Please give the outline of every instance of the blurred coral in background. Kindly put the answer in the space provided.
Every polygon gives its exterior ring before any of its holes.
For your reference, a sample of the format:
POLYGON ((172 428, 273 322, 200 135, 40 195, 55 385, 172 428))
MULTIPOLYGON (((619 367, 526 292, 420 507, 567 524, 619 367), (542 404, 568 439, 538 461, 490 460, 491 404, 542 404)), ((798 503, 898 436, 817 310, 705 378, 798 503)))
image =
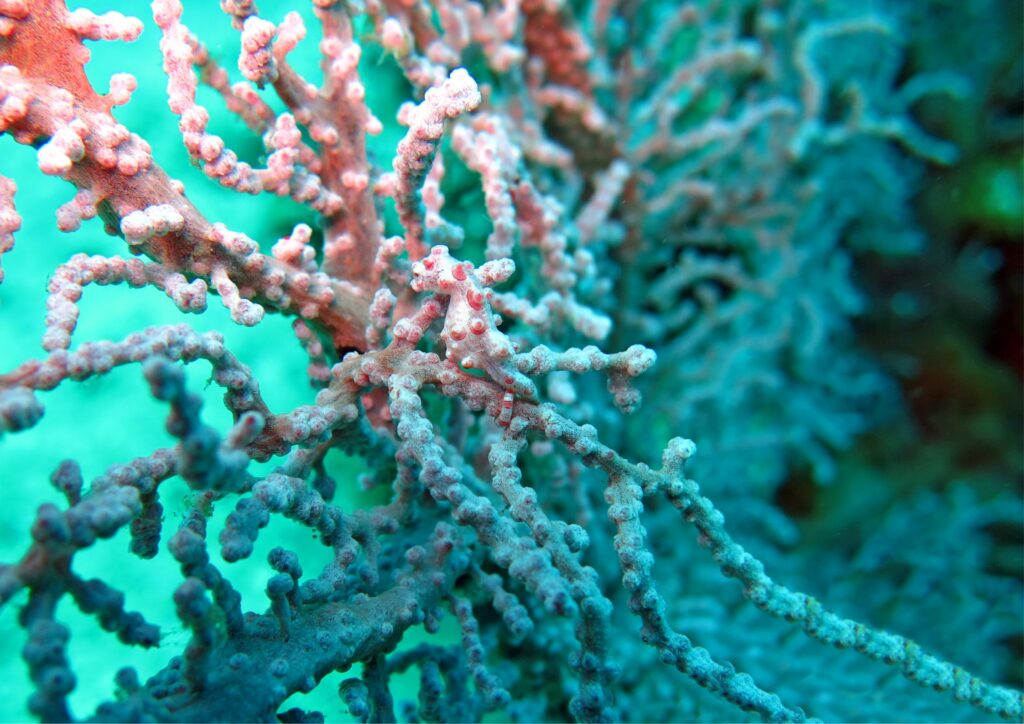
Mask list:
POLYGON ((356 0, 179 2, 0 0, 0 491, 0 720, 359 721, 1021 720, 1024 679, 1024 267, 1024 20, 1019 2, 920 0, 892 5, 824 0, 356 0))

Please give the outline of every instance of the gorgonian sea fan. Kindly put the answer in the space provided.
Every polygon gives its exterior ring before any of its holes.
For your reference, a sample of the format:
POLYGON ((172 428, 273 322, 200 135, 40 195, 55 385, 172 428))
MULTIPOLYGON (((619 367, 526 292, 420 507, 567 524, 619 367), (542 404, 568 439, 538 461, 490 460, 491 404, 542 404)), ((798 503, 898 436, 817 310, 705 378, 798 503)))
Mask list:
MULTIPOLYGON (((822 480, 830 478, 834 451, 871 423, 870 402, 888 382, 869 362, 849 350, 848 321, 863 305, 849 270, 857 247, 912 248, 904 194, 879 205, 840 193, 825 182, 841 173, 885 186, 915 163, 950 164, 956 149, 917 128, 907 110, 920 96, 964 93, 952 76, 898 78, 898 31, 890 19, 817 2, 570 3, 554 0, 314 1, 308 13, 261 11, 249 0, 222 0, 218 15, 238 33, 237 83, 176 0, 151 4, 170 109, 191 163, 219 186, 266 201, 288 199, 289 224, 255 239, 192 199, 156 160, 154 147, 113 115, 143 89, 132 74, 116 73, 103 94, 86 74, 86 40, 135 42, 147 23, 119 13, 68 9, 63 0, 0 0, 0 130, 34 149, 39 172, 72 183, 75 195, 56 211, 58 229, 70 233, 98 216, 132 257, 74 254, 49 277, 43 353, 0 376, 0 433, 45 426, 40 393, 139 363, 151 396, 165 406, 171 445, 109 468, 86 485, 78 463, 54 461, 51 481, 62 499, 40 505, 18 558, 0 566, 0 605, 18 601, 33 716, 67 721, 76 680, 59 603, 68 599, 126 645, 175 650, 143 683, 132 665, 116 672, 116 694, 95 708, 97 720, 323 720, 285 701, 358 664, 361 672, 339 683, 340 701, 360 720, 395 721, 393 677, 418 671, 417 699, 402 715, 425 720, 478 720, 489 712, 515 719, 657 719, 642 687, 687 677, 720 701, 770 720, 805 720, 805 710, 685 636, 654 559, 665 533, 692 526, 712 568, 736 581, 753 606, 826 644, 853 650, 989 714, 1021 719, 1022 697, 928 653, 910 639, 850 620, 776 581, 727 531, 724 516, 684 470, 697 446, 662 427, 710 427, 706 470, 762 504, 792 466, 808 462, 822 480), (316 395, 285 412, 275 412, 252 371, 217 334, 178 324, 149 327, 112 341, 74 340, 86 286, 155 287, 183 313, 203 313, 213 291, 236 324, 261 330, 274 314, 290 318, 316 395), (113 576, 89 578, 79 572, 83 551, 112 537, 144 561, 168 553, 181 576, 169 595, 188 640, 175 647, 147 612, 130 611, 113 576), (274 545, 261 578, 263 612, 251 611, 232 567, 255 556, 272 518, 285 518, 314 533, 323 564, 305 547, 274 545), (231 419, 221 430, 203 420, 203 398, 190 391, 184 364, 207 363, 231 419), (356 505, 348 492, 356 476, 328 464, 340 452, 365 462, 364 485, 389 492, 375 504, 356 505), (397 134, 366 100, 385 81, 407 91, 397 134), (221 104, 263 142, 263 154, 234 149, 210 104, 221 104), (622 665, 641 649, 665 667, 642 683, 622 665), (178 516, 167 515, 168 488, 178 481, 191 491, 178 516), (316 84, 298 59, 304 47, 318 48, 322 80, 316 84), (394 151, 390 165, 375 164, 372 138, 383 133, 394 151), (649 375, 656 416, 646 417, 636 384, 649 375)), ((21 224, 15 182, 0 181, 0 253, 10 252, 21 224)), ((261 354, 274 355, 279 341, 268 334, 261 354)), ((299 385, 296 379, 264 379, 264 386, 299 385)))

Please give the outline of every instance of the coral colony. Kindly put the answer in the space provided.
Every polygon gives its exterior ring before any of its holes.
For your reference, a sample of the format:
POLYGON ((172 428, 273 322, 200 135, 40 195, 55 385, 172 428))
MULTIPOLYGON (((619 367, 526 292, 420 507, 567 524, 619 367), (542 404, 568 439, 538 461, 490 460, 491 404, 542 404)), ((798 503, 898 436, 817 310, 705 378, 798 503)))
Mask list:
MULTIPOLYGON (((43 349, 0 376, 0 435, 33 435, 42 427, 47 391, 129 366, 164 407, 173 445, 111 467, 86 483, 78 463, 53 457, 50 480, 64 502, 42 504, 17 556, 0 564, 0 612, 21 626, 28 712, 45 721, 321 721, 347 715, 363 721, 584 720, 1022 717, 1022 695, 941 658, 898 632, 856 621, 858 597, 819 601, 780 582, 803 580, 764 539, 763 529, 793 527, 771 504, 772 493, 798 465, 823 482, 835 474, 835 452, 872 424, 872 401, 891 392, 887 378, 850 346, 849 321, 865 307, 851 265, 853 244, 885 253, 917 243, 908 208, 907 169, 952 163, 958 149, 917 126, 909 107, 925 96, 957 97, 966 91, 950 74, 900 74, 901 18, 827 1, 315 0, 301 11, 222 0, 218 17, 237 32, 235 49, 209 48, 178 0, 154 0, 144 17, 66 8, 65 0, 0 0, 0 130, 34 149, 39 173, 67 180, 70 199, 55 214, 62 233, 103 222, 111 255, 72 255, 49 277, 43 349), (115 119, 139 83, 122 71, 100 89, 86 76, 87 41, 131 43, 144 31, 159 34, 167 96, 189 158, 214 183, 243 194, 286 197, 299 211, 283 238, 253 238, 192 205, 204 191, 168 176, 148 142, 115 119), (288 317, 309 363, 307 380, 257 380, 217 333, 199 333, 183 321, 104 341, 78 339, 79 301, 91 285, 155 287, 183 313, 204 313, 211 291, 237 324, 259 328, 270 314, 288 317), (124 644, 166 653, 160 668, 121 667, 95 711, 74 711, 69 701, 81 676, 68 649, 77 632, 61 618, 70 602, 124 644), (150 618, 137 591, 75 570, 84 550, 120 544, 117 555, 175 559, 172 595, 179 636, 150 618), (311 530, 328 563, 278 544, 265 555, 262 601, 250 611, 232 577, 278 516, 311 530), (402 83, 401 138, 384 164, 373 159, 392 117, 377 117, 367 101, 369 84, 402 83), (184 369, 206 363, 235 424, 211 427, 184 369), (216 130, 227 110, 263 141, 265 153, 245 161, 216 130), (383 493, 378 504, 356 506, 346 496, 360 476, 333 476, 329 454, 363 460, 362 486, 383 493), (309 405, 272 410, 260 387, 313 384, 309 405), (329 678, 335 708, 320 713, 294 704, 329 678), (301 72, 291 56, 319 39, 322 79, 301 72), (191 490, 183 515, 167 515, 167 485, 179 479, 191 490), (393 685, 403 671, 418 677, 408 696, 393 685), (481 200, 474 220, 460 196, 481 200)), ((0 180, 0 252, 10 261, 43 240, 20 238, 25 182, 0 180)))

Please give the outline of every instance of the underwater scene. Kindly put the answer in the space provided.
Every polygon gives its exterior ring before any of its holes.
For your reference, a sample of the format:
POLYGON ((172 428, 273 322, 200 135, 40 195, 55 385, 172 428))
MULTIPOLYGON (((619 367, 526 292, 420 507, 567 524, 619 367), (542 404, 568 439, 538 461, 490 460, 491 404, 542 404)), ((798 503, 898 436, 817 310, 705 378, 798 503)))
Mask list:
POLYGON ((0 721, 362 722, 765 721, 906 722, 1024 722, 1024 4, 1000 0, 0 0, 0 721))

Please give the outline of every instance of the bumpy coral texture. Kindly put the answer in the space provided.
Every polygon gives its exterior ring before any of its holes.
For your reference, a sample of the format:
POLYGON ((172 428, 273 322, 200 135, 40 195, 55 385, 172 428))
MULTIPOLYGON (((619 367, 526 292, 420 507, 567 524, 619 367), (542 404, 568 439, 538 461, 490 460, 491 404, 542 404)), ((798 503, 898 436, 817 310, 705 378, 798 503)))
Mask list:
MULTIPOLYGON (((1006 644, 1020 635, 1020 582, 987 569, 994 525, 1020 525, 1012 492, 982 495, 963 480, 897 504, 861 525, 853 555, 819 543, 780 502, 796 481, 844 490, 841 454, 865 432, 902 412, 898 382, 855 338, 853 321, 872 307, 857 274, 862 257, 913 256, 926 244, 909 205, 920 172, 956 165, 960 150, 915 120, 920 103, 967 104, 972 88, 963 75, 908 65, 900 17, 842 1, 315 0, 301 10, 234 0, 201 11, 234 29, 233 44, 204 45, 206 28, 189 22, 192 2, 153 0, 148 17, 67 8, 64 0, 0 0, 0 132, 33 149, 39 173, 66 181, 69 200, 55 212, 60 232, 105 228, 105 255, 73 254, 49 275, 42 348, 22 339, 21 363, 0 375, 0 440, 47 434, 46 392, 134 367, 164 411, 171 444, 86 476, 52 444, 52 494, 0 570, 0 616, 18 616, 30 714, 44 721, 289 721, 656 720, 959 719, 1024 717, 1023 694, 999 682, 1016 663, 1006 644), (80 338, 92 284, 157 289, 182 313, 206 315, 210 293, 253 335, 287 317, 307 363, 307 379, 259 379, 219 334, 178 322, 107 340, 80 338), (138 79, 119 71, 104 91, 87 68, 86 42, 125 44, 157 34, 160 52, 137 63, 160 63, 186 158, 207 177, 185 184, 167 174, 149 140, 118 121, 119 107, 141 102, 138 79), (123 665, 89 711, 73 706, 80 677, 72 645, 87 618, 66 616, 71 604, 126 646, 158 651, 158 666, 123 665), (206 182, 276 205, 289 219, 252 236, 214 206, 197 207, 206 182), (99 547, 155 566, 164 560, 168 621, 114 564, 92 578, 87 558, 99 547), (230 419, 214 424, 185 368, 208 367, 230 419), (286 386, 303 390, 304 403, 279 411, 264 393, 286 386), (282 519, 307 532, 305 545, 273 538, 282 519), (399 109, 371 108, 383 86, 404 97, 399 109), (332 687, 316 708, 300 697, 332 687), (302 53, 319 58, 320 74, 303 65, 302 53)), ((0 178, 0 254, 5 263, 47 242, 22 236, 21 179, 0 178)), ((121 435, 113 409, 81 412, 121 435)), ((282 341, 268 332, 258 354, 273 358, 282 341)))

